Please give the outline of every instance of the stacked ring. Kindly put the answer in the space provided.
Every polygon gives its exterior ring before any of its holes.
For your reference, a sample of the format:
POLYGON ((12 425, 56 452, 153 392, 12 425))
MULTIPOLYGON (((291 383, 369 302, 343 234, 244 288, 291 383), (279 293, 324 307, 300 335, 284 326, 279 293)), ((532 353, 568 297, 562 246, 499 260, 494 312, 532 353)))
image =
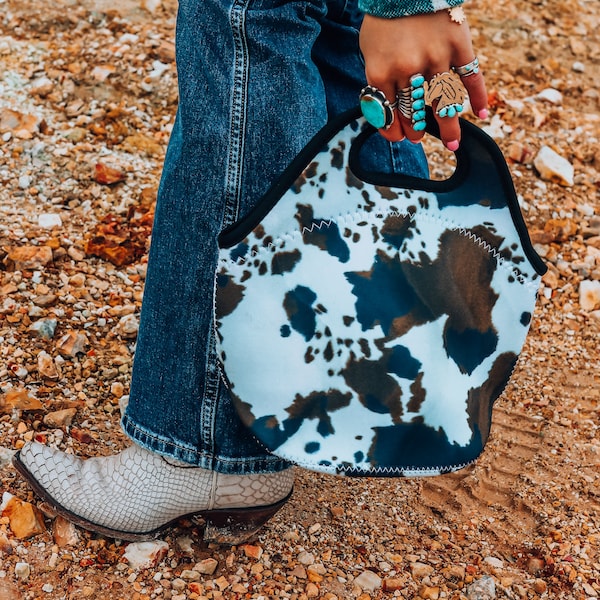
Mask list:
POLYGON ((388 129, 394 121, 394 111, 398 102, 390 103, 382 91, 372 86, 368 85, 362 89, 359 97, 361 110, 363 115, 369 124, 378 129, 388 129))
POLYGON ((401 89, 397 97, 398 109, 404 117, 411 120, 413 131, 423 131, 426 127, 425 116, 425 92, 424 87, 425 79, 419 72, 410 78, 410 84, 408 87, 401 89))
POLYGON ((462 66, 456 67, 452 67, 452 70, 462 77, 466 77, 479 73, 480 67, 478 57, 475 57, 472 61, 462 66))
POLYGON ((454 72, 445 72, 435 75, 428 83, 425 98, 426 103, 431 105, 437 100, 436 112, 439 117, 453 117, 463 111, 463 105, 466 95, 459 78, 454 72))

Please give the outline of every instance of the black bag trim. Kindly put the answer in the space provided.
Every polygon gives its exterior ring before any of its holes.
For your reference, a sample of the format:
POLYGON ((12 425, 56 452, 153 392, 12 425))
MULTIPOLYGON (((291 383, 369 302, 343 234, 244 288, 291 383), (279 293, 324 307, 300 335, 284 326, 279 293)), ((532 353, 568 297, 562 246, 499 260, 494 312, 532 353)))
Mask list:
MULTIPOLYGON (((481 144, 492 159, 498 181, 502 186, 511 216, 525 253, 538 275, 543 275, 547 270, 546 265, 533 246, 518 201, 511 175, 502 152, 493 139, 475 125, 460 118, 462 137, 461 145, 456 153, 457 166, 454 172, 448 179, 441 181, 420 178, 398 173, 385 173, 369 171, 362 168, 359 157, 360 150, 364 144, 377 130, 368 124, 353 142, 349 157, 349 167, 358 178, 370 184, 391 187, 399 187, 441 194, 457 190, 467 177, 471 166, 468 145, 474 142, 481 144)), ((309 163, 338 132, 350 123, 360 118, 362 114, 358 106, 342 113, 327 123, 296 156, 278 179, 261 198, 254 209, 247 215, 223 230, 219 236, 218 243, 221 249, 231 248, 241 242, 266 216, 302 173, 309 163)), ((431 110, 427 106, 427 133, 439 139, 439 128, 431 110)))

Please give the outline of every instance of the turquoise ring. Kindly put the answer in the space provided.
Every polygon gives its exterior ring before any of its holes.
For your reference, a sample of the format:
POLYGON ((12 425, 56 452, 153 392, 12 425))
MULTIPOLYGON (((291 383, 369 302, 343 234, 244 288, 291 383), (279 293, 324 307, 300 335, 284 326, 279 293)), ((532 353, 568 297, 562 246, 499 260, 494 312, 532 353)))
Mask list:
POLYGON ((410 85, 400 90, 397 99, 398 109, 403 116, 411 121, 411 124, 414 131, 422 131, 426 128, 425 95, 425 88, 424 90, 425 78, 419 72, 410 78, 410 85))
POLYGON ((359 98, 361 111, 367 122, 377 129, 383 129, 387 131, 394 121, 394 111, 397 106, 397 102, 390 103, 382 91, 372 86, 368 85, 361 90, 359 98))

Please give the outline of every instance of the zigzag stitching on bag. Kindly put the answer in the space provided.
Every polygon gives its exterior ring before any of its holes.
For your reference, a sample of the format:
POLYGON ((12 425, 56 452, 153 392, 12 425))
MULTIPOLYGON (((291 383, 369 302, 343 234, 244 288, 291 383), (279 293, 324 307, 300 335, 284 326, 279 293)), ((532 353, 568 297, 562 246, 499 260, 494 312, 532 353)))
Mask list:
POLYGON ((518 282, 525 286, 538 288, 537 275, 533 274, 532 281, 518 269, 507 264, 506 259, 499 253, 497 249, 465 227, 447 219, 439 218, 425 212, 418 213, 414 212, 406 212, 395 210, 371 212, 364 211, 353 213, 340 214, 337 218, 323 219, 318 222, 313 222, 310 227, 304 227, 300 230, 296 230, 282 235, 275 239, 266 246, 261 247, 256 251, 252 251, 247 258, 238 257, 234 260, 228 259, 221 259, 221 263, 230 263, 241 265, 255 257, 262 251, 271 251, 287 240, 292 241, 308 233, 309 234, 324 227, 328 227, 334 224, 354 223, 365 220, 370 221, 377 219, 383 219, 390 216, 397 217, 409 217, 412 222, 416 221, 417 217, 446 225, 448 229, 455 231, 468 238, 479 246, 494 258, 502 268, 510 272, 518 282))
POLYGON ((375 476, 379 475, 386 476, 421 477, 430 476, 434 476, 456 471, 463 469, 477 462, 477 458, 467 462, 457 464, 434 467, 385 467, 363 468, 356 466, 344 465, 338 466, 332 465, 330 466, 299 460, 297 456, 292 456, 287 453, 276 450, 276 455, 301 467, 311 470, 316 470, 330 474, 343 475, 354 472, 359 473, 363 476, 375 476))

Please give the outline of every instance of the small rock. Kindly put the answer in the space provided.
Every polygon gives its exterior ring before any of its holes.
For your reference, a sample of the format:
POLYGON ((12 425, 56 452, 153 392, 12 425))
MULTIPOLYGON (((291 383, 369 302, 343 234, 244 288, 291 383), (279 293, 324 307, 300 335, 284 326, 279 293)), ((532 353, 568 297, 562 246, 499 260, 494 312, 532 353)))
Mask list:
POLYGON ((122 317, 119 321, 115 328, 115 332, 122 337, 127 339, 131 339, 136 338, 138 333, 139 327, 139 321, 137 317, 133 314, 129 314, 122 317))
POLYGON ((440 596, 440 588, 436 586, 423 586, 419 591, 419 597, 424 600, 439 600, 440 596))
POLYGON ((310 582, 306 585, 305 592, 307 597, 310 598, 316 598, 318 597, 320 592, 318 586, 314 583, 310 582))
POLYGON ((35 335, 41 339, 49 340, 53 339, 58 323, 57 319, 47 318, 49 319, 41 319, 32 323, 29 328, 28 331, 35 335))
POLYGON ((542 579, 537 578, 534 582, 533 587, 534 591, 538 594, 544 594, 547 590, 547 586, 546 582, 542 579))
POLYGON ((123 555, 133 569, 147 569, 157 566, 166 555, 170 546, 165 541, 149 541, 147 542, 137 542, 128 544, 123 555))
POLYGON ((534 165, 542 179, 552 181, 564 186, 569 187, 573 185, 574 181, 574 167, 564 158, 547 146, 543 146, 534 159, 534 165))
POLYGON ((30 565, 26 562, 17 562, 14 569, 15 571, 15 575, 20 581, 25 582, 28 580, 31 574, 31 569, 30 565))
POLYGON ((39 215, 38 220, 38 224, 41 228, 46 229, 51 229, 55 227, 62 227, 62 220, 59 214, 51 214, 45 213, 39 215))
POLYGON ((127 175, 121 169, 109 166, 100 162, 94 166, 94 180, 98 183, 108 185, 116 184, 125 180, 127 175))
POLYGON ((431 574, 434 570, 432 566, 419 562, 413 562, 410 566, 411 572, 413 579, 421 579, 431 574))
POLYGON ((291 577, 292 576, 302 579, 307 579, 307 572, 304 566, 300 565, 296 565, 293 570, 289 573, 291 577))
POLYGON ((579 291, 579 300, 582 310, 589 312, 593 311, 598 308, 600 308, 600 281, 592 280, 584 280, 580 282, 579 291))
POLYGON ((89 343, 88 339, 86 335, 75 331, 70 331, 62 337, 57 343, 56 348, 60 354, 66 357, 75 357, 76 355, 85 353, 89 343))
POLYGON ((74 546, 78 544, 80 540, 80 537, 76 527, 73 523, 60 516, 57 516, 53 523, 53 538, 55 543, 62 548, 69 546, 74 546))
POLYGON ((382 580, 377 574, 370 570, 366 570, 359 575, 355 578, 354 583, 362 589, 369 591, 374 591, 382 586, 382 580))
POLYGON ((77 412, 77 408, 68 408, 62 410, 50 412, 43 418, 43 423, 49 427, 56 428, 69 427, 72 423, 73 419, 77 412))
POLYGON ((484 562, 485 562, 495 568, 501 569, 504 567, 504 563, 502 560, 492 556, 488 556, 484 558, 484 562))
POLYGON ((194 566, 194 570, 202 574, 209 575, 213 575, 217 569, 218 563, 217 559, 211 558, 206 558, 199 562, 194 566))
POLYGON ((546 88, 536 95, 537 99, 548 102, 554 105, 558 105, 562 104, 563 98, 562 94, 557 90, 553 88, 546 88))
POLYGON ((43 97, 47 96, 53 90, 55 86, 54 82, 47 77, 43 76, 37 78, 31 82, 30 91, 32 95, 43 97))
POLYGON ((396 578, 387 578, 383 580, 383 590, 387 592, 391 592, 403 589, 405 587, 405 583, 402 579, 396 578))
POLYGON ((10 527, 15 536, 19 539, 24 539, 45 533, 46 529, 42 514, 34 505, 23 501, 5 492, 3 496, 1 516, 8 518, 10 527))
POLYGON ((201 575, 197 570, 193 569, 184 569, 181 573, 181 578, 187 581, 197 581, 200 579, 200 575, 201 575))
POLYGON ((496 597, 496 588, 494 579, 489 576, 485 576, 470 585, 466 588, 466 596, 468 600, 494 600, 496 597))
POLYGON ((527 561, 527 570, 530 574, 535 575, 543 571, 545 567, 545 562, 542 558, 532 557, 527 561))
POLYGON ((67 251, 67 253, 69 257, 78 262, 82 261, 84 260, 86 255, 85 254, 81 249, 77 248, 74 246, 70 246, 67 251))
POLYGON ((4 395, 0 397, 0 413, 12 413, 13 410, 21 411, 33 411, 43 409, 43 404, 38 399, 31 397, 27 389, 12 389, 4 395))
MULTIPOLYGON (((10 464, 16 451, 9 448, 1 447, 0 445, 0 469, 1 469, 10 464)), ((4 551, 3 550, 2 544, 0 540, 0 552, 4 551)), ((1 536, 1 531, 0 534, 1 536)))
POLYGON ((38 372, 42 378, 52 380, 57 380, 60 376, 60 372, 56 363, 54 360, 46 351, 42 350, 37 357, 37 368, 38 372))
POLYGON ((307 566, 311 565, 315 563, 315 557, 313 554, 306 551, 301 551, 298 555, 297 559, 299 563, 305 566, 307 566))
POLYGON ((33 298, 33 302, 36 306, 46 308, 44 307, 49 307, 54 305, 59 298, 54 294, 43 294, 33 298))
POLYGON ((32 270, 40 270, 46 265, 52 261, 52 249, 47 246, 22 246, 10 250, 7 255, 5 261, 8 265, 12 265, 13 269, 17 271, 32 270))
POLYGON ((263 553, 262 547, 256 545, 248 544, 243 545, 243 551, 246 557, 254 559, 259 560, 263 553))

